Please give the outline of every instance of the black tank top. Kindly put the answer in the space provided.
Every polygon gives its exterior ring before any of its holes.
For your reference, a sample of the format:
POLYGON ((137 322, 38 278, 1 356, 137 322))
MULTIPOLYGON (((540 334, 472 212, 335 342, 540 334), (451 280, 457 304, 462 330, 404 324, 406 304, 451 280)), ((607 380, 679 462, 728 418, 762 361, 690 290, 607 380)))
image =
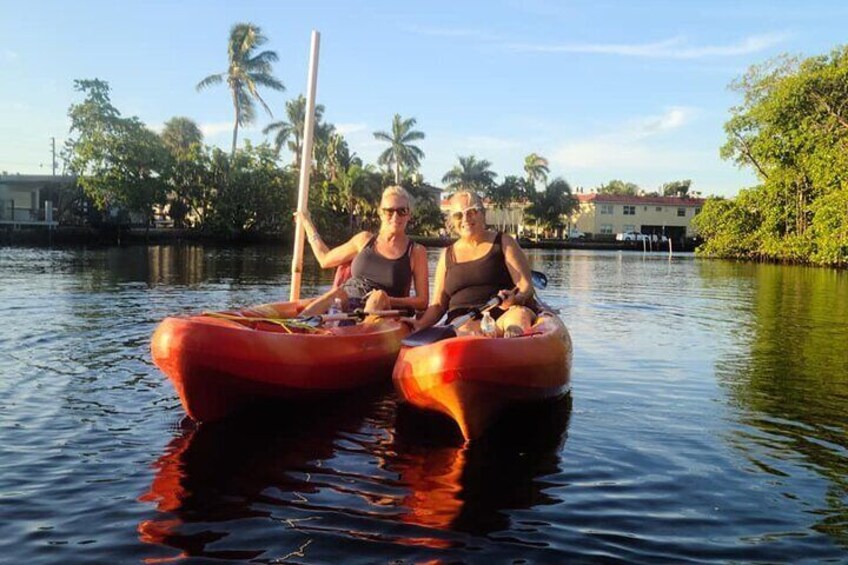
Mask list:
POLYGON ((374 247, 377 236, 373 236, 362 250, 356 255, 351 265, 351 273, 353 277, 364 278, 378 288, 385 291, 389 296, 396 297, 408 296, 412 280, 412 270, 410 256, 411 250, 414 243, 411 239, 403 255, 396 259, 388 259, 379 254, 374 247))
POLYGON ((485 303, 500 290, 508 290, 515 286, 511 276, 507 268, 501 242, 502 233, 498 232, 493 242, 491 250, 484 256, 474 260, 458 263, 455 258, 453 245, 447 248, 446 257, 445 291, 449 297, 448 310, 477 307, 485 303))

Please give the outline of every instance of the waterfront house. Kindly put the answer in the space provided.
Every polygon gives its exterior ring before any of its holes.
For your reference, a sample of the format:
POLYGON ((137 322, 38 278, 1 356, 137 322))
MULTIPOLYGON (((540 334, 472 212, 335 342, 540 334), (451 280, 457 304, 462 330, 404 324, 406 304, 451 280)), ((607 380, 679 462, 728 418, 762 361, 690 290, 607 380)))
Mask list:
POLYGON ((58 187, 74 183, 73 177, 67 176, 35 175, 0 175, 0 226, 15 228, 26 226, 43 227, 53 228, 58 224, 54 219, 54 203, 46 198, 47 193, 58 187))
POLYGON ((581 232, 590 233, 595 237, 627 232, 663 235, 675 240, 693 237, 697 235, 691 223, 692 219, 700 212, 705 200, 700 198, 621 195, 589 193, 579 193, 575 195, 580 204, 579 210, 572 216, 571 221, 575 228, 581 232))

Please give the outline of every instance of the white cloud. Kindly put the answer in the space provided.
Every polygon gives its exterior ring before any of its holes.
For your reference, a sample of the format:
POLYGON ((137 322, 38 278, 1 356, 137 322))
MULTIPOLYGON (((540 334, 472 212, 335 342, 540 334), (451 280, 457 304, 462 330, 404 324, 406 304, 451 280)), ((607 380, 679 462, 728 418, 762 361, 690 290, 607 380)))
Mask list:
POLYGON ((635 57, 680 59, 693 59, 709 57, 721 57, 742 55, 760 52, 785 41, 790 37, 788 33, 771 33, 749 36, 735 43, 723 45, 699 46, 688 44, 684 37, 676 37, 652 43, 618 44, 612 43, 537 44, 527 43, 514 43, 506 45, 508 49, 520 52, 605 54, 635 57))
POLYGON ((664 113, 658 116, 651 116, 639 118, 630 121, 624 128, 624 132, 620 135, 637 138, 641 138, 664 132, 681 128, 692 120, 693 116, 697 113, 696 109, 682 106, 674 106, 666 109, 664 113))
MULTIPOLYGON (((231 134, 233 127, 233 122, 214 122, 210 123, 204 123, 198 125, 205 138, 206 137, 210 137, 229 132, 231 134)), ((243 131, 242 127, 239 131, 243 131)))
POLYGON ((688 163, 694 166, 702 156, 700 152, 689 151, 684 149, 670 149, 657 146, 652 140, 662 140, 668 133, 681 128, 691 122, 692 117, 697 113, 696 109, 680 106, 674 106, 666 109, 661 115, 635 118, 627 121, 624 125, 614 128, 611 133, 603 133, 583 139, 569 141, 562 143, 554 149, 552 161, 568 170, 601 168, 612 170, 623 168, 634 169, 652 169, 670 164, 680 166, 688 163))
POLYGON ((341 124, 334 124, 336 128, 336 131, 345 136, 365 131, 367 128, 367 124, 363 123, 343 123, 341 124))

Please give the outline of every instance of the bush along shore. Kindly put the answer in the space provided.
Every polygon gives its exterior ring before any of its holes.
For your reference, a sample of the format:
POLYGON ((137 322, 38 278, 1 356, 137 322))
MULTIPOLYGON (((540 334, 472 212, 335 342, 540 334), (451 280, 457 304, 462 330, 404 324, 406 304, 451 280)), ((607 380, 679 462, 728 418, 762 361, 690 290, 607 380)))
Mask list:
POLYGON ((760 184, 743 190, 733 199, 710 198, 693 223, 706 242, 698 251, 703 256, 799 263, 843 267, 848 266, 848 105, 845 94, 848 90, 848 47, 840 47, 828 55, 803 59, 783 57, 753 68, 732 86, 742 95, 743 102, 732 110, 732 116, 725 126, 729 139, 722 149, 722 156, 756 172, 760 184))

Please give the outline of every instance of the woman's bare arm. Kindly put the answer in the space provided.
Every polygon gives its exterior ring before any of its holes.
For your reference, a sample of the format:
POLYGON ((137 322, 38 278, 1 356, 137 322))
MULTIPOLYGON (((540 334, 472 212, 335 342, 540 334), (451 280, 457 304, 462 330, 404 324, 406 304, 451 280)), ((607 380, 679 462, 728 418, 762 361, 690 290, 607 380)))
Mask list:
POLYGON ((506 266, 510 273, 512 279, 518 289, 512 300, 512 303, 522 305, 527 303, 534 295, 534 290, 531 275, 531 271, 528 258, 524 252, 513 238, 507 234, 503 234, 502 239, 502 246, 505 258, 506 266))
POLYGON ((354 236, 346 242, 341 245, 331 249, 324 243, 317 231, 308 213, 300 214, 300 218, 303 224, 309 244, 317 260, 322 268, 331 268, 351 261, 368 242, 371 238, 371 234, 364 231, 354 236))

